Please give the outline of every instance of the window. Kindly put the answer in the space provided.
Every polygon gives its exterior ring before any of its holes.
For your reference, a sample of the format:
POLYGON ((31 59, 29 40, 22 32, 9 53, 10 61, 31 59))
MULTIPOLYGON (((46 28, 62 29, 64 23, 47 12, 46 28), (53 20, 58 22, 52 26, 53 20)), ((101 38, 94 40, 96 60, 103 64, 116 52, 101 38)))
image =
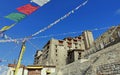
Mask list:
POLYGON ((81 44, 79 44, 80 49, 81 48, 81 44))
POLYGON ((58 56, 58 54, 55 55, 58 56))
POLYGON ((68 42, 68 47, 71 47, 72 45, 73 44, 68 42))
POLYGON ((78 36, 78 40, 81 40, 83 38, 79 37, 78 36))
POLYGON ((57 48, 55 51, 57 52, 57 48))
POLYGON ((69 41, 72 41, 72 38, 70 37, 66 39, 69 41))
POLYGON ((13 70, 13 74, 15 74, 15 70, 13 70))
POLYGON ((78 43, 75 43, 75 45, 78 45, 78 43))
POLYGON ((63 41, 61 40, 59 40, 59 45, 63 45, 63 41))
POLYGON ((81 59, 81 53, 78 53, 78 59, 81 59))
POLYGON ((74 48, 77 49, 77 47, 74 48))
POLYGON ((75 40, 74 38, 74 42, 77 42, 76 38, 75 40))

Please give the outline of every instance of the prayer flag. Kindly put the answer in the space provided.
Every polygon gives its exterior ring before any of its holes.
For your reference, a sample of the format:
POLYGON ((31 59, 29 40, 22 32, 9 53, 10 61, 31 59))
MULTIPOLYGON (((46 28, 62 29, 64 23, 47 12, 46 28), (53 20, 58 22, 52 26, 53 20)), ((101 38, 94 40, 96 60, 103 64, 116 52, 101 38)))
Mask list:
POLYGON ((13 24, 9 26, 4 26, 0 31, 3 32, 10 29, 11 28, 16 24, 13 24))
POLYGON ((21 13, 12 13, 7 16, 4 16, 7 18, 15 21, 18 22, 24 18, 25 18, 26 15, 25 15, 21 13))
POLYGON ((40 6, 42 6, 50 1, 51 0, 30 0, 33 2, 39 5, 40 6))
POLYGON ((5 33, 3 36, 4 39, 9 39, 10 40, 12 38, 8 37, 5 33))
POLYGON ((24 14, 28 15, 32 13, 38 9, 40 7, 38 6, 34 6, 30 4, 27 4, 18 8, 17 9, 18 11, 24 14))
POLYGON ((3 37, 4 35, 1 31, 0 33, 0 37, 3 37))

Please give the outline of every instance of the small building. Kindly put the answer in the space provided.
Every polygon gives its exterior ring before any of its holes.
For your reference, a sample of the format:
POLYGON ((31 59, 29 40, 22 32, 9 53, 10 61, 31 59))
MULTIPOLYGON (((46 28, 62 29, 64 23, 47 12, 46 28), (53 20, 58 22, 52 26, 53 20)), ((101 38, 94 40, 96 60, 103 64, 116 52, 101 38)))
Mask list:
POLYGON ((44 65, 45 66, 35 65, 29 65, 27 66, 28 74, 29 75, 48 75, 55 72, 55 66, 52 66, 48 65, 50 66, 44 65))
MULTIPOLYGON (((8 64, 8 68, 7 75, 14 75, 15 71, 16 64, 8 64)), ((28 71, 26 67, 23 65, 21 65, 18 71, 18 74, 21 75, 27 75, 28 71)))
POLYGON ((26 67, 28 71, 28 74, 26 75, 42 75, 41 72, 41 70, 44 68, 42 66, 30 65, 29 65, 26 67))
MULTIPOLYGON (((48 75, 55 72, 55 70, 56 66, 48 65, 29 65, 27 66, 21 65, 18 71, 18 74, 21 75, 48 75)), ((8 67, 7 75, 14 75, 15 71, 16 64, 9 64, 8 67)))

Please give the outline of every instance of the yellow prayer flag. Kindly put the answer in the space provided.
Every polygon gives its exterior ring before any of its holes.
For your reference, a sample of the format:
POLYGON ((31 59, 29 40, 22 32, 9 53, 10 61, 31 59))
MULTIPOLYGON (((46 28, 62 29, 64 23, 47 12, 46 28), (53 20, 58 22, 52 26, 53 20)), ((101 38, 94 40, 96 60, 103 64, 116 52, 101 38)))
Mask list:
POLYGON ((8 30, 14 26, 16 24, 13 24, 9 26, 4 26, 0 31, 4 31, 8 30))

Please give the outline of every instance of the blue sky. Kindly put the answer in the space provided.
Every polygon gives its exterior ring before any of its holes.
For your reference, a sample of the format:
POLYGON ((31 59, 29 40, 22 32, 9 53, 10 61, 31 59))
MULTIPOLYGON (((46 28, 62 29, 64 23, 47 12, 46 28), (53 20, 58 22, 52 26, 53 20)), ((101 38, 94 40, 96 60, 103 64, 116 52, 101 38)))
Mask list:
MULTIPOLYGON (((89 0, 87 4, 74 13, 64 20, 60 22, 51 28, 40 34, 35 37, 47 36, 51 34, 59 34, 71 32, 79 32, 83 30, 92 30, 96 28, 98 28, 111 27, 111 26, 120 24, 120 0, 89 0)), ((23 38, 28 36, 32 34, 46 26, 50 24, 76 7, 81 3, 85 1, 86 0, 51 0, 51 1, 42 7, 40 7, 37 11, 30 15, 26 18, 20 22, 15 26, 9 30, 4 33, 7 34, 7 35, 13 38, 23 38)), ((33 63, 34 55, 36 51, 36 48, 34 47, 35 46, 39 49, 41 50, 44 45, 45 45, 47 41, 51 39, 51 38, 62 39, 65 37, 71 36, 72 37, 80 35, 82 33, 77 33, 75 34, 70 34, 62 36, 53 36, 45 38, 41 38, 32 40, 30 40, 34 45, 34 46, 27 42, 26 45, 26 50, 23 59, 22 64, 28 65, 33 63)), ((11 21, 3 17, 13 12, 16 12, 16 8, 24 5, 30 3, 30 0, 3 0, 1 1, 0 2, 0 28, 1 28, 6 25, 9 25, 14 22, 12 21, 11 21)), ((13 63, 13 60, 18 58, 19 53, 21 45, 18 45, 14 43, 0 43, 0 59, 7 60, 7 61, 0 62, 0 65, 6 65, 9 63, 13 63)), ((93 31, 94 36, 95 38, 97 37, 107 29, 102 29, 104 30, 93 31)))

